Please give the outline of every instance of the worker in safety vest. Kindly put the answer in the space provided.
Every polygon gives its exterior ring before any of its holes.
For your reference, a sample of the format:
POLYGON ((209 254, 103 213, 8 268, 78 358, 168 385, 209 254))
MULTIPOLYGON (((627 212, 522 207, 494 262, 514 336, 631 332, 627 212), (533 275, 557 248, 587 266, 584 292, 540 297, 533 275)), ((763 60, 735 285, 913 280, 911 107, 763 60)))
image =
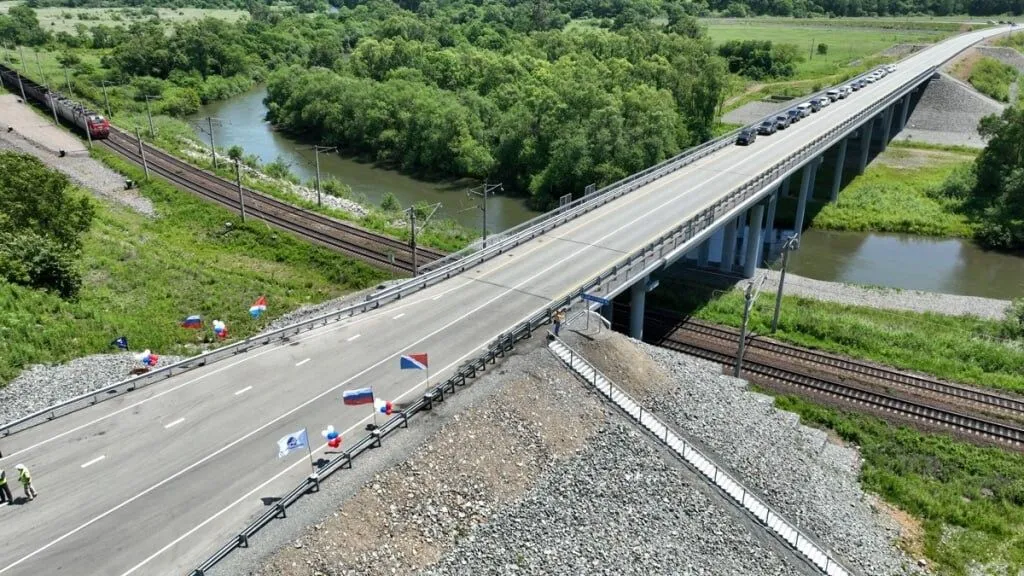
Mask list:
POLYGON ((37 495, 37 491, 32 487, 31 475, 28 469, 23 464, 19 464, 15 467, 19 474, 18 480, 22 483, 26 496, 31 502, 37 495))
POLYGON ((7 478, 4 470, 0 468, 0 503, 5 503, 9 505, 13 504, 13 496, 7 484, 7 478))

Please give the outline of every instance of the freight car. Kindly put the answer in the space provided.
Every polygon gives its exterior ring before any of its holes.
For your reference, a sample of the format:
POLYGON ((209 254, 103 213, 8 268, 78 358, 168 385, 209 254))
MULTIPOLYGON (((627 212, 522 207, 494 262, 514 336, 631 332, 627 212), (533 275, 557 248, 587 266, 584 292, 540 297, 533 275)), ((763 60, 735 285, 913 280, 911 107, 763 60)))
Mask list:
POLYGON ((13 70, 0 63, 0 79, 5 87, 18 94, 22 88, 26 97, 43 105, 48 111, 53 109, 60 118, 83 131, 87 131, 92 139, 104 139, 109 136, 110 124, 107 118, 64 96, 59 92, 51 91, 21 75, 21 86, 18 85, 18 74, 13 70))

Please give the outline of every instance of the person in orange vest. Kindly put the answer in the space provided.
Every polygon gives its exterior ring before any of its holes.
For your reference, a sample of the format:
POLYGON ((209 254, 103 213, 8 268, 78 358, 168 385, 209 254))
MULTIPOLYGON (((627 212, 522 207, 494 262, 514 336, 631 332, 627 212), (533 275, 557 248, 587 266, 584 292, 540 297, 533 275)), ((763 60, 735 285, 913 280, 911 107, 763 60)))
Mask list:
POLYGON ((9 505, 13 504, 13 496, 7 484, 6 472, 2 469, 0 469, 0 504, 5 503, 9 505))
POLYGON ((38 495, 32 484, 31 475, 28 469, 23 464, 19 464, 15 467, 19 474, 18 480, 22 483, 26 497, 31 501, 38 495))

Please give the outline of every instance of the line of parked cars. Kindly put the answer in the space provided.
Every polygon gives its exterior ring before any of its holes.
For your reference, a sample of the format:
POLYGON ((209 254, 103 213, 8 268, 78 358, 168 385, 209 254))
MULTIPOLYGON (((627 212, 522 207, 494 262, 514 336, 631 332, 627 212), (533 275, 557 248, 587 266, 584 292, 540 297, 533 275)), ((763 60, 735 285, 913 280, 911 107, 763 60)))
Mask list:
POLYGON ((773 117, 766 119, 756 126, 749 126, 740 131, 736 140, 737 145, 749 145, 755 142, 758 135, 771 135, 780 130, 785 130, 791 125, 827 107, 836 101, 847 98, 853 93, 883 78, 896 70, 895 66, 889 65, 874 70, 870 73, 842 86, 828 90, 825 95, 811 99, 773 117))

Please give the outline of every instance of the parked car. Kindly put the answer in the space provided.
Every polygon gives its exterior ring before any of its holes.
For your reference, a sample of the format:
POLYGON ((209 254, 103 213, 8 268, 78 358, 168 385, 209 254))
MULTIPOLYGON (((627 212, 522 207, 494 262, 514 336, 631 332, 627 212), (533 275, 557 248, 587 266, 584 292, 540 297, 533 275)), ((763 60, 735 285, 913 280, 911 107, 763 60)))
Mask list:
POLYGON ((821 105, 818 99, 814 99, 810 101, 809 100, 808 105, 810 105, 812 109, 812 112, 816 112, 820 111, 821 107, 821 105))
POLYGON ((756 127, 747 127, 740 131, 737 137, 736 142, 737 145, 749 145, 755 142, 758 130, 756 127))
POLYGON ((839 90, 835 89, 831 89, 826 92, 826 97, 832 102, 834 102, 840 98, 840 94, 839 90))
POLYGON ((815 111, 810 103, 803 103, 799 105, 798 104, 797 108, 801 113, 801 117, 807 117, 815 111))
POLYGON ((776 131, 776 122, 772 120, 765 120, 759 125, 757 129, 757 133, 761 135, 773 135, 776 131))
POLYGON ((831 104, 831 100, 828 96, 823 96, 817 99, 819 103, 822 108, 827 107, 831 104))
POLYGON ((847 98, 853 92, 852 85, 846 85, 840 88, 840 98, 843 99, 847 98))
POLYGON ((896 68, 894 65, 890 65, 886 67, 886 69, 888 73, 892 73, 896 72, 896 68))
POLYGON ((794 108, 787 111, 787 115, 789 119, 790 124, 798 122, 803 116, 802 112, 798 108, 794 108))
POLYGON ((853 82, 850 85, 853 91, 857 91, 861 89, 864 85, 864 82, 861 80, 857 80, 853 82))
POLYGON ((873 75, 869 75, 864 79, 868 84, 872 84, 876 81, 876 77, 873 75))
POLYGON ((790 118, 787 114, 780 114, 775 117, 777 129, 784 129, 788 128, 791 123, 790 118))

